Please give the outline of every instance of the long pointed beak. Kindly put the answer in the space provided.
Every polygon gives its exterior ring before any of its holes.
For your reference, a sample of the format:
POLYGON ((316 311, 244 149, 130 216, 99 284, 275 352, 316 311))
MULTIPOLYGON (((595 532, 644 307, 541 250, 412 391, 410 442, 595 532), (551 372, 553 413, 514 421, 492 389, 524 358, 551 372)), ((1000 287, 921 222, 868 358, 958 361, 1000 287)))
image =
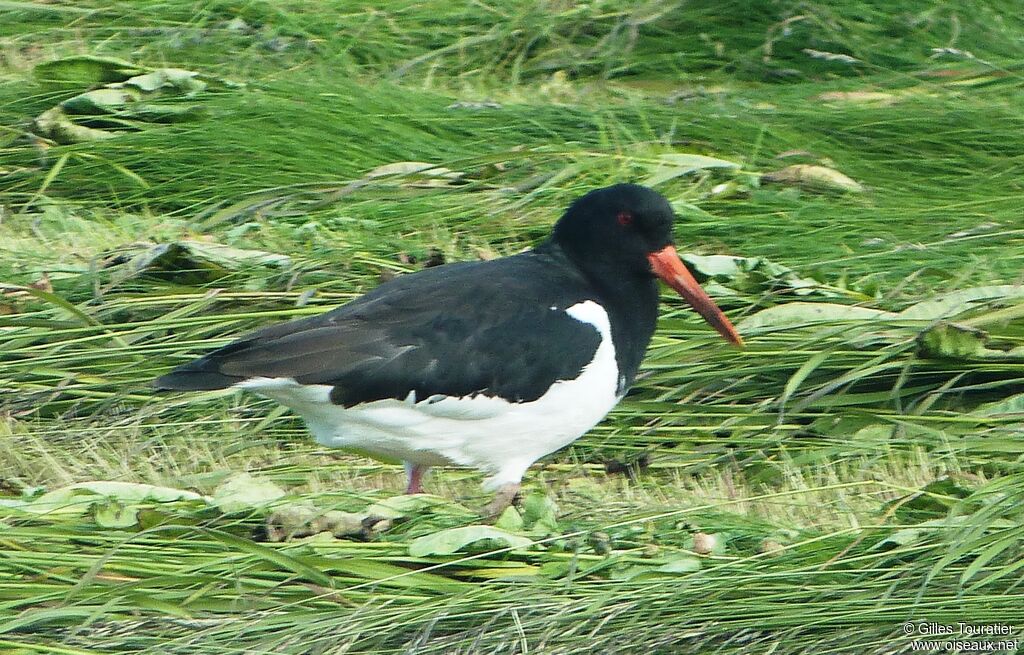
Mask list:
POLYGON ((682 262, 674 246, 669 245, 660 250, 649 254, 648 258, 654 273, 676 291, 717 331, 726 339, 735 345, 742 347, 744 342, 730 321, 712 299, 708 296, 682 262))

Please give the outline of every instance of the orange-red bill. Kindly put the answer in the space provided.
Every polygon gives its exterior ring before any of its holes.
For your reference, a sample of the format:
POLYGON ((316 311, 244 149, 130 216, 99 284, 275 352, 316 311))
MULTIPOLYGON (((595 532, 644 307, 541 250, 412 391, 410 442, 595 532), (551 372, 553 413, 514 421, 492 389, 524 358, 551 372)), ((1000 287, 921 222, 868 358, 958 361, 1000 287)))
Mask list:
POLYGON ((674 246, 668 245, 662 249, 648 255, 653 272, 675 290, 717 331, 730 342, 738 346, 744 345, 742 339, 730 321, 716 304, 706 293, 681 261, 674 246))

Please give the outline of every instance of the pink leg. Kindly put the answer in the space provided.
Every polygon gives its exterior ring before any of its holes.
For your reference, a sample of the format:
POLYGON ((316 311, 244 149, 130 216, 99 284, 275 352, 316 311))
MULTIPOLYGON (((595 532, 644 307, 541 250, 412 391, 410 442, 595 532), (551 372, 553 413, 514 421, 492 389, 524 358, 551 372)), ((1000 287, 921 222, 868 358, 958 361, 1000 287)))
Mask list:
POLYGON ((408 481, 405 494, 416 494, 423 493, 422 484, 423 479, 430 467, 428 466, 414 464, 410 462, 404 462, 408 481))

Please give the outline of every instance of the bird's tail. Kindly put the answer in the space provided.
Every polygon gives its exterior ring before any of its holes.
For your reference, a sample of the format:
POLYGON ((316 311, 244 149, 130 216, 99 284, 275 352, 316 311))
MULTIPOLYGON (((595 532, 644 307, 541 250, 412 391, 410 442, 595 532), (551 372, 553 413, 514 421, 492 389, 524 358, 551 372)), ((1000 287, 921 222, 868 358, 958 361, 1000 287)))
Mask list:
POLYGON ((153 381, 152 386, 159 390, 192 391, 199 391, 224 389, 244 380, 244 377, 228 375, 216 370, 216 364, 204 357, 179 367, 153 381))

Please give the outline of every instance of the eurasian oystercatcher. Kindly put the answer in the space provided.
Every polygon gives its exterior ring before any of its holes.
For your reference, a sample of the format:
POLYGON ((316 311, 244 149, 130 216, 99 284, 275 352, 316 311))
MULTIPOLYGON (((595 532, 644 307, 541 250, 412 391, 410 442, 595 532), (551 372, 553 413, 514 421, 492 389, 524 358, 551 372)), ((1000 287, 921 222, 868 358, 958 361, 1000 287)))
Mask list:
POLYGON ((742 345, 742 338, 681 262, 673 245, 674 212, 666 199, 648 187, 620 184, 592 191, 575 201, 555 225, 550 237, 531 251, 500 259, 442 265, 393 279, 361 297, 322 315, 266 327, 173 370, 153 383, 159 390, 247 389, 279 402, 301 416, 319 443, 404 462, 408 477, 407 493, 420 493, 423 475, 432 465, 472 466, 488 474, 484 487, 498 492, 487 513, 497 514, 510 504, 529 465, 579 438, 600 421, 625 394, 633 382, 655 328, 658 311, 657 276, 678 292, 705 320, 734 345, 742 345))

